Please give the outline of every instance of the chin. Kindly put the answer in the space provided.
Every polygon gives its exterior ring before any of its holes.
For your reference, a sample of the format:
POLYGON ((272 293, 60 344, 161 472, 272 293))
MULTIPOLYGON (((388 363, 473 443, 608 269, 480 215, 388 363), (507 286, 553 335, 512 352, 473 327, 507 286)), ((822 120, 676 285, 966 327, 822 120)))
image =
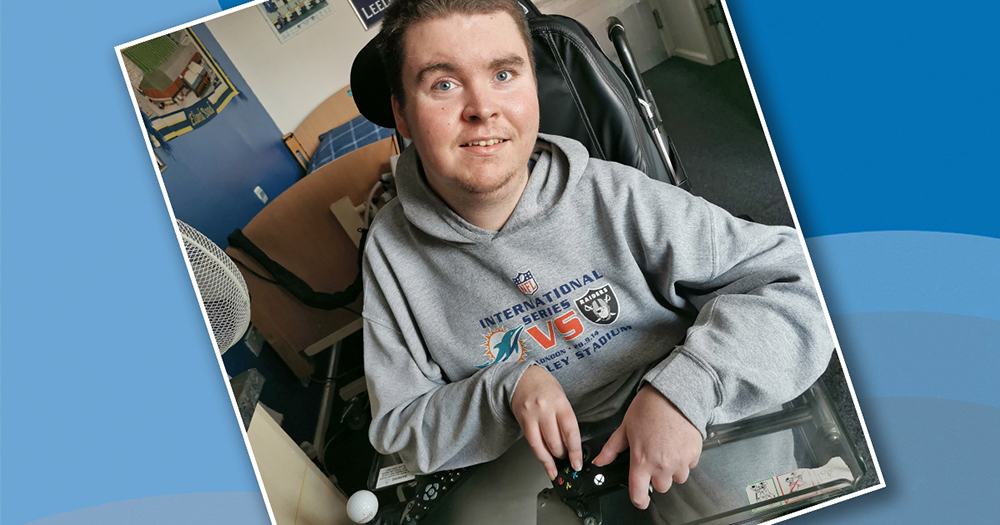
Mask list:
POLYGON ((515 168, 500 174, 492 174, 488 177, 476 176, 471 176, 464 180, 459 180, 459 186, 465 191, 469 193, 484 196, 497 193, 510 186, 517 178, 519 171, 515 168))

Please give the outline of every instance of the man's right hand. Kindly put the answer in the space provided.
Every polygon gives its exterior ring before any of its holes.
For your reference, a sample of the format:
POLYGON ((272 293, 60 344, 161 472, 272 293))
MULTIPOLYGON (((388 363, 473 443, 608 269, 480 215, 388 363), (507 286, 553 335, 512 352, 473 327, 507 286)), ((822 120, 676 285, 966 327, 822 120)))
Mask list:
POLYGON ((553 457, 563 458, 568 453, 570 463, 575 470, 582 470, 582 452, 579 428, 575 414, 558 380, 541 366, 530 366, 523 374, 512 397, 511 408, 524 433, 526 439, 537 458, 541 461, 550 479, 555 479, 557 472, 553 457))

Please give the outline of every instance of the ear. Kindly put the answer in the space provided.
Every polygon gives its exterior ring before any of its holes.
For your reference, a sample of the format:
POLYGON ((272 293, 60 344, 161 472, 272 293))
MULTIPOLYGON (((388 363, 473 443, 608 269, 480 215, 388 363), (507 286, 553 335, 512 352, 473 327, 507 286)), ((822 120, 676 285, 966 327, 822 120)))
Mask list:
POLYGON ((407 139, 413 140, 408 128, 403 111, 397 98, 393 95, 391 98, 391 104, 396 126, 396 128, 403 137, 407 139))

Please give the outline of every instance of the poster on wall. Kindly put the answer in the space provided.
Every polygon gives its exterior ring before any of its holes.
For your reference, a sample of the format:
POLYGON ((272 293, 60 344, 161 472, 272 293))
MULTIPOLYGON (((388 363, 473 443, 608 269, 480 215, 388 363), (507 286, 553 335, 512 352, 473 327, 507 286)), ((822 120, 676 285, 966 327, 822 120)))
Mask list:
POLYGON ((326 0, 269 0, 257 5, 260 11, 269 22, 272 30, 281 43, 283 43, 304 31, 323 18, 336 11, 326 0))
POLYGON ((151 136, 154 146, 202 126, 223 110, 233 97, 239 94, 191 29, 184 29, 121 49, 122 60, 137 102, 151 136))
POLYGON ((366 31, 381 20, 385 9, 390 5, 392 0, 349 0, 352 6, 364 26, 366 31))

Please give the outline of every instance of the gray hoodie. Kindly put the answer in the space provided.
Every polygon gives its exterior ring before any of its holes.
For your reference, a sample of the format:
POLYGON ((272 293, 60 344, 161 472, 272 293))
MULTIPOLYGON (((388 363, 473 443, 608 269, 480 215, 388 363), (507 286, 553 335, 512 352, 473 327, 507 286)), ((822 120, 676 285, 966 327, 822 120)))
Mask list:
POLYGON ((796 397, 822 374, 834 345, 795 229, 744 222, 702 199, 622 165, 589 158, 586 148, 572 139, 540 134, 528 183, 510 219, 499 232, 479 229, 451 210, 427 185, 414 147, 403 152, 397 167, 398 197, 379 212, 369 234, 364 261, 364 358, 373 416, 369 438, 380 453, 398 452, 413 472, 434 472, 496 459, 521 435, 509 403, 522 373, 533 364, 545 367, 559 380, 580 421, 598 420, 613 414, 644 380, 659 390, 703 433, 707 424, 730 422, 796 397))

